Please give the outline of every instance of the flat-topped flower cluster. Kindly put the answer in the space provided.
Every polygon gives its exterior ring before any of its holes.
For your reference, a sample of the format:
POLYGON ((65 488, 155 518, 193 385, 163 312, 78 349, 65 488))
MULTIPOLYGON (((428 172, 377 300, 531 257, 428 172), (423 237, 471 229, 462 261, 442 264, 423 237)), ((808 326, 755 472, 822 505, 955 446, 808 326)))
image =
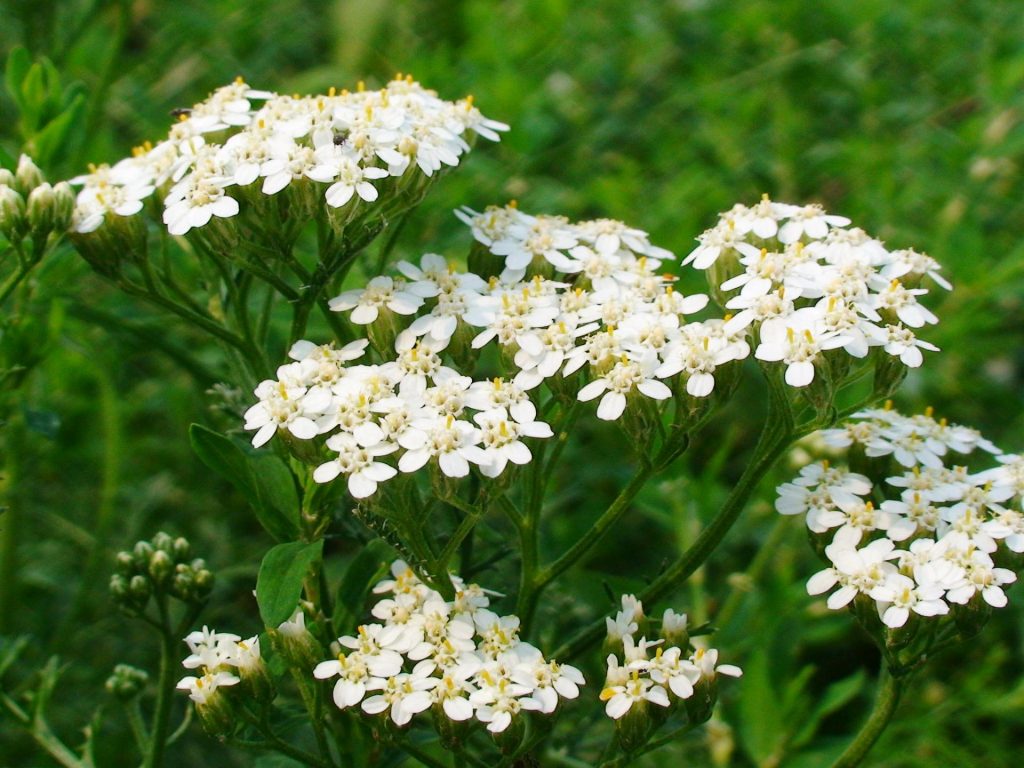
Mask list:
POLYGON ((551 437, 550 426, 536 419, 542 383, 562 396, 598 401, 597 417, 618 420, 628 408, 664 408, 674 400, 680 409, 715 392, 716 377, 749 356, 754 342, 756 358, 786 365, 785 379, 796 388, 810 384, 828 349, 862 359, 876 345, 906 365, 918 366, 927 343, 910 338, 908 327, 936 320, 916 299, 925 289, 903 287, 898 278, 914 281, 938 268, 929 258, 910 251, 890 252, 860 231, 837 228, 845 219, 825 215, 818 206, 796 207, 764 201, 753 209, 735 207, 716 231, 743 232, 724 246, 708 233, 688 260, 704 265, 748 262, 748 270, 725 281, 726 290, 742 288, 725 306, 740 310, 735 316, 694 320, 710 301, 705 294, 684 295, 661 269, 670 252, 652 245, 646 233, 611 219, 572 223, 564 217, 527 215, 515 205, 458 211, 487 256, 470 260, 476 271, 462 271, 438 254, 425 254, 418 264, 399 261, 396 274, 373 277, 365 287, 348 290, 331 300, 330 307, 365 329, 384 363, 349 365, 366 351, 367 341, 354 342, 341 349, 299 341, 290 353, 295 360, 257 388, 258 402, 246 414, 246 429, 255 430, 254 445, 262 445, 281 427, 304 441, 328 434, 325 446, 337 456, 317 469, 315 479, 325 483, 343 474, 357 499, 373 495, 378 483, 433 462, 449 477, 464 477, 475 464, 486 477, 497 477, 508 465, 529 463, 532 453, 523 439, 551 437), (498 347, 499 377, 483 381, 472 376, 480 351, 491 343, 498 347), (784 242, 784 254, 767 251, 770 241, 784 242), (380 457, 399 453, 397 468, 380 457))
POLYGON ((776 508, 781 514, 805 515, 809 530, 829 543, 823 550, 831 565, 808 581, 809 594, 820 594, 836 588, 826 602, 831 609, 841 609, 862 594, 874 601, 884 624, 891 628, 903 627, 913 614, 928 617, 948 614, 953 606, 965 606, 980 601, 997 608, 1008 604, 1003 588, 1017 579, 1013 570, 996 565, 1009 553, 1024 553, 1024 514, 1020 511, 1024 492, 1024 458, 1014 455, 997 455, 998 466, 975 472, 950 460, 953 454, 968 454, 979 448, 993 455, 1002 453, 975 430, 936 419, 929 413, 909 417, 886 408, 862 411, 843 427, 823 432, 826 445, 842 449, 855 448, 877 463, 890 458, 897 472, 875 486, 867 476, 824 461, 805 466, 795 480, 779 487, 776 508))
POLYGON ((606 702, 605 711, 608 717, 618 720, 624 717, 637 705, 643 707, 648 702, 664 708, 690 700, 700 688, 713 701, 717 674, 738 677, 742 675, 740 668, 733 665, 718 665, 718 650, 699 647, 690 653, 687 616, 667 608, 661 621, 660 638, 651 641, 644 637, 636 638, 641 625, 646 623, 642 603, 632 595, 622 595, 622 607, 615 617, 607 619, 608 643, 621 653, 621 659, 615 652, 608 655, 605 685, 600 695, 601 700, 606 702))
POLYGON ((736 313, 726 326, 731 332, 753 325, 759 328, 760 343, 755 352, 756 359, 786 364, 786 382, 797 387, 808 385, 815 378, 815 369, 829 350, 842 350, 855 359, 865 358, 872 347, 880 347, 910 368, 922 365, 922 350, 937 351, 935 346, 917 337, 916 330, 937 322, 937 317, 918 300, 929 291, 920 285, 925 275, 944 289, 951 289, 935 260, 913 250, 891 250, 858 228, 848 228, 849 219, 827 214, 819 205, 795 206, 765 199, 752 207, 740 205, 720 214, 720 223, 700 236, 700 244, 683 262, 708 271, 713 289, 726 308, 736 313))
POLYGON ((456 597, 450 602, 424 584, 403 561, 396 561, 391 568, 392 577, 377 584, 373 593, 384 596, 371 609, 378 622, 360 626, 356 635, 340 637, 337 658, 319 663, 312 674, 319 679, 336 679, 332 698, 340 709, 360 705, 365 714, 387 714, 396 725, 406 725, 415 715, 433 707, 436 716, 460 723, 475 718, 494 734, 506 730, 522 710, 554 714, 561 699, 575 699, 584 680, 578 669, 547 660, 536 647, 519 639, 519 619, 515 616, 500 616, 488 609, 490 593, 476 585, 467 585, 453 575, 456 597))
POLYGON ((264 674, 259 637, 254 636, 244 640, 236 634, 216 632, 204 626, 202 630, 190 633, 184 640, 191 654, 182 661, 182 666, 191 670, 200 670, 202 674, 185 676, 177 684, 177 688, 188 692, 190 699, 202 707, 210 702, 219 688, 237 685, 245 677, 264 674))
POLYGON ((456 166, 470 147, 467 131, 494 141, 508 126, 484 117, 469 98, 455 102, 444 101, 409 77, 398 77, 379 90, 336 91, 314 96, 287 96, 253 89, 240 79, 215 91, 204 101, 182 112, 165 140, 137 148, 133 155, 110 166, 102 165, 71 181, 81 185, 71 229, 80 234, 96 231, 108 218, 133 216, 141 211, 146 200, 156 194, 163 204, 163 221, 171 235, 182 235, 215 219, 236 216, 247 196, 273 196, 294 185, 314 192, 310 198, 333 209, 341 209, 355 199, 365 204, 376 202, 384 185, 404 189, 448 166, 456 166))

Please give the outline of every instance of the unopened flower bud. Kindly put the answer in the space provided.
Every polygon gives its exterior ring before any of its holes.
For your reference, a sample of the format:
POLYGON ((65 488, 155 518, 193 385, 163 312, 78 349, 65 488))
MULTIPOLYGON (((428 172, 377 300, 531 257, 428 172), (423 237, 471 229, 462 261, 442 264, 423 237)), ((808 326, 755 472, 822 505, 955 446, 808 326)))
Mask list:
POLYGON ((172 552, 174 559, 178 562, 185 562, 188 558, 190 554, 190 545, 187 539, 183 537, 179 537, 173 541, 172 552))
POLYGON ((148 571, 156 585, 164 585, 170 577, 174 570, 174 565, 170 557, 165 550, 160 549, 156 551, 150 559, 148 571))
POLYGON ((28 155, 22 154, 19 160, 15 176, 15 187, 23 195, 27 196, 37 187, 44 182, 44 176, 38 167, 28 155))
POLYGON ((109 591, 115 602, 121 602, 127 597, 129 588, 129 580, 122 575, 115 575, 110 578, 109 591))
POLYGON ((112 674, 105 683, 106 690, 120 700, 125 702, 130 701, 140 695, 148 682, 149 676, 145 671, 126 664, 118 664, 114 669, 112 674))
POLYGON ((44 238, 54 229, 54 212, 56 201, 52 186, 44 181, 29 193, 26 208, 28 221, 33 237, 44 238))
POLYGON ((153 553, 153 546, 147 541, 139 541, 134 546, 132 552, 134 559, 136 568, 141 571, 148 568, 149 561, 153 553))
POLYGON ((116 556, 115 562, 118 573, 128 576, 132 574, 134 566, 134 559, 131 553, 125 551, 121 551, 116 556))
POLYGON ((152 583, 145 576, 137 575, 131 578, 128 584, 128 591, 132 599, 140 603, 146 603, 152 592, 152 583))
POLYGON ((70 227, 74 211, 76 196, 74 191, 68 182, 62 181, 53 186, 54 198, 54 232, 65 233, 70 227))
POLYGON ((196 600, 202 600, 206 598, 212 590, 214 583, 214 576, 212 572, 205 569, 195 572, 193 579, 193 587, 196 600))
POLYGON ((677 613, 670 609, 666 609, 662 618, 661 636, 664 638, 666 647, 675 646, 685 649, 689 643, 688 620, 687 614, 683 613, 677 613))
POLYGON ((151 543, 154 549, 169 553, 172 551, 173 539, 168 533, 161 531, 153 536, 151 543))
POLYGON ((27 221, 25 213, 25 202, 21 195, 14 189, 8 186, 0 185, 0 233, 8 240, 12 242, 19 242, 27 231, 27 221))
POLYGON ((14 174, 9 169, 0 167, 0 186, 14 187, 16 182, 14 174))

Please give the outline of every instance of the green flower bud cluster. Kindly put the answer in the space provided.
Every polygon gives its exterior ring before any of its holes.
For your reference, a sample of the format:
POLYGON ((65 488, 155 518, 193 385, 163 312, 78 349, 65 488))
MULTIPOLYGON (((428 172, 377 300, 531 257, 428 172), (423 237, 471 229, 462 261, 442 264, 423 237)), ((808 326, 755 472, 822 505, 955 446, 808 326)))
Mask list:
POLYGON ((153 596, 174 598, 182 602, 197 605, 206 601, 213 587, 214 577, 202 559, 191 559, 191 546, 184 537, 175 538, 161 531, 150 541, 138 541, 130 551, 121 551, 116 557, 116 571, 110 581, 110 592, 115 602, 129 614, 142 614, 153 596))
POLYGON ((123 702, 129 702, 141 694, 148 682, 149 676, 145 671, 127 664, 117 664, 105 684, 106 691, 123 702))
POLYGON ((54 185, 48 183, 40 170, 28 156, 22 154, 15 172, 0 168, 0 234, 13 244, 18 245, 27 237, 32 237, 33 251, 40 255, 50 235, 61 236, 70 225, 75 203, 75 193, 67 182, 60 182, 54 185))

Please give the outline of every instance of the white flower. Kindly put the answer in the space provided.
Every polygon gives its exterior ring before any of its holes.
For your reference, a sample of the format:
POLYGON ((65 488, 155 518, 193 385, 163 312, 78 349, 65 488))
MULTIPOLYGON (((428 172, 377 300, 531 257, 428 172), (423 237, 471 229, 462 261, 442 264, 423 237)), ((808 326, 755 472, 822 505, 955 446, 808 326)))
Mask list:
POLYGON ((896 573, 888 574, 885 582, 872 590, 870 596, 880 603, 879 611, 884 624, 894 629, 904 626, 908 619, 911 610, 922 616, 934 616, 948 613, 949 607, 942 599, 945 590, 940 586, 932 584, 917 585, 912 578, 896 573))
POLYGON ((376 457, 392 453, 399 448, 396 444, 383 441, 365 445, 361 444, 357 438, 345 433, 337 433, 327 440, 326 447, 339 454, 336 458, 317 467, 312 476, 317 483, 329 482, 344 473, 347 477, 348 488, 353 497, 358 499, 370 496, 376 492, 378 483, 391 479, 398 473, 394 468, 381 462, 375 461, 376 457))
POLYGON ((385 308, 399 315, 412 315, 423 305, 424 297, 409 289, 403 280, 398 283, 388 276, 380 276, 372 279, 365 289, 356 289, 345 292, 330 300, 329 305, 333 311, 344 311, 354 309, 351 315, 352 322, 359 325, 365 325, 375 322, 381 309, 385 308))
POLYGON ((773 362, 780 361, 787 365, 785 376, 786 383, 795 388, 810 385, 815 375, 814 363, 822 352, 842 346, 846 341, 845 336, 820 330, 810 316, 798 317, 799 310, 790 317, 766 320, 761 327, 761 342, 754 354, 757 359, 773 362))
POLYGON ((188 691, 190 699, 198 705, 205 705, 219 688, 231 686, 240 682, 240 678, 227 672, 219 671, 215 672, 209 672, 199 677, 187 676, 178 681, 176 689, 188 691))
POLYGON ((509 462, 519 465, 528 464, 532 458, 532 453, 526 444, 518 438, 523 437, 546 438, 554 436, 549 424, 537 421, 529 421, 521 423, 510 418, 504 410, 494 410, 477 414, 474 418, 480 428, 481 441, 483 454, 480 458, 480 470, 486 477, 496 477, 503 472, 509 462))
POLYGON ((389 177, 389 172, 385 169, 373 167, 362 167, 356 158, 332 143, 317 148, 315 154, 316 165, 306 171, 306 176, 315 181, 331 184, 326 191, 325 198, 328 205, 335 208, 344 207, 355 195, 368 203, 377 200, 379 193, 369 180, 389 177))
POLYGON ((371 679, 367 686, 368 691, 379 690, 379 694, 366 698, 361 705, 364 712, 368 714, 379 714, 389 709, 392 721, 399 726, 405 726, 414 715, 424 711, 429 708, 433 700, 431 692, 438 682, 437 678, 430 677, 436 666, 429 660, 418 663, 411 673, 401 673, 383 680, 371 679))
POLYGON ((634 670, 630 678, 623 684, 606 686, 600 693, 600 700, 606 702, 605 711, 607 716, 615 719, 619 719, 626 715, 635 703, 647 701, 662 707, 668 707, 670 703, 665 689, 647 677, 640 677, 639 672, 634 670))
POLYGON ((639 363, 623 356, 608 372, 583 387, 577 396, 580 401, 589 401, 603 394, 597 412, 598 417, 603 420, 617 420, 625 409, 628 395, 635 390, 655 400, 663 400, 671 397, 671 390, 663 383, 654 378, 657 359, 649 356, 639 363))

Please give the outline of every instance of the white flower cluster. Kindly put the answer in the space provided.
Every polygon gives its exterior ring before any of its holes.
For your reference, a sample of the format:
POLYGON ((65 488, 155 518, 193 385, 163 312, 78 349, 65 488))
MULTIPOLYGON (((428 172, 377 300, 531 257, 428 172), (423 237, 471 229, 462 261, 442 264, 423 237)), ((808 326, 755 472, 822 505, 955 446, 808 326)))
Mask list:
POLYGON ((829 609, 840 609, 862 594, 874 600, 883 622, 890 628, 904 627, 912 612, 922 616, 946 615, 953 606, 980 600, 996 608, 1008 603, 1003 587, 1017 580, 1014 571, 996 566, 993 558, 1001 545, 1013 553, 1024 553, 1024 457, 999 455, 1000 466, 973 474, 964 466, 947 466, 944 460, 951 452, 967 454, 979 448, 994 454, 1000 451, 973 429, 934 419, 930 413, 908 417, 888 408, 862 411, 841 428, 824 432, 825 443, 841 449, 855 445, 871 458, 892 457, 903 472, 885 479, 888 488, 874 487, 868 477, 822 461, 803 468, 796 479, 779 487, 776 509, 784 515, 805 515, 809 530, 832 541, 824 550, 832 566, 812 576, 807 585, 809 594, 819 595, 839 586, 828 598, 829 609), (877 505, 873 494, 894 495, 877 505))
POLYGON ((375 494, 378 484, 394 477, 398 471, 415 472, 433 460, 448 477, 466 477, 472 462, 486 477, 497 477, 511 464, 527 464, 533 457, 523 438, 546 438, 554 434, 548 424, 535 420, 535 406, 517 385, 499 380, 476 382, 444 365, 436 349, 423 341, 399 352, 397 359, 380 365, 345 365, 364 353, 367 341, 357 341, 339 349, 303 341, 295 344, 290 353, 295 362, 279 367, 276 380, 263 381, 255 391, 260 400, 245 413, 245 428, 257 430, 252 444, 261 446, 281 427, 300 440, 331 432, 325 446, 337 456, 316 468, 313 479, 325 484, 344 474, 352 497, 365 498, 375 494), (401 451, 396 468, 378 459, 401 451), (470 421, 469 408, 477 411, 470 421))
POLYGON ((710 269, 713 282, 724 296, 725 307, 737 313, 725 326, 730 334, 751 326, 758 327, 760 343, 754 354, 758 360, 785 363, 787 383, 795 387, 807 386, 814 379, 815 365, 828 350, 841 349, 854 358, 865 358, 872 347, 880 347, 909 367, 919 367, 924 359, 921 350, 938 351, 935 346, 916 337, 915 331, 938 320, 918 299, 929 292, 919 284, 925 275, 947 290, 952 286, 938 273, 939 265, 932 258, 912 250, 890 250, 860 229, 847 229, 849 219, 828 214, 818 205, 798 206, 771 201, 766 197, 754 207, 739 205, 721 214, 718 225, 699 236, 699 245, 683 261, 699 269, 710 269))
POLYGON ((336 705, 342 709, 359 705, 365 713, 375 715, 387 712, 396 726, 406 725, 413 716, 434 706, 435 714, 457 722, 479 720, 493 733, 504 732, 522 709, 551 715, 556 710, 559 699, 576 699, 585 680, 577 668, 547 661, 536 647, 518 639, 519 618, 498 615, 488 609, 488 593, 477 585, 467 585, 453 575, 456 598, 446 602, 441 595, 424 585, 404 562, 396 560, 391 569, 393 578, 377 583, 373 593, 388 596, 375 603, 371 614, 381 622, 359 626, 357 635, 338 638, 341 650, 336 659, 317 664, 313 675, 320 679, 338 678, 332 694, 336 705))
POLYGON ((606 702, 605 711, 609 717, 617 720, 625 716, 637 703, 646 702, 668 708, 675 701, 684 701, 692 697, 699 686, 713 684, 718 674, 734 677, 742 676, 741 668, 733 665, 718 665, 718 650, 698 647, 692 654, 688 653, 688 640, 681 646, 663 647, 677 637, 686 637, 688 616, 666 609, 661 624, 662 639, 650 641, 643 637, 636 641, 635 635, 644 619, 642 603, 632 595, 623 595, 621 609, 614 619, 607 619, 609 641, 616 645, 621 643, 623 648, 621 661, 615 653, 608 655, 605 686, 599 698, 606 702))
POLYGON ((71 229, 87 234, 99 228, 108 216, 131 216, 141 211, 145 200, 157 191, 164 207, 163 220, 172 235, 182 235, 209 222, 212 217, 227 218, 238 214, 243 194, 249 186, 267 196, 276 195, 290 185, 318 183, 318 193, 330 208, 341 208, 355 198, 370 204, 381 194, 375 183, 390 177, 405 188, 419 175, 431 177, 445 166, 456 166, 470 146, 465 137, 467 130, 494 141, 508 126, 484 117, 469 98, 455 102, 444 101, 409 77, 398 76, 380 91, 331 91, 326 95, 299 97, 254 90, 240 79, 214 92, 204 101, 184 111, 163 142, 137 148, 133 155, 111 166, 103 165, 71 181, 81 186, 71 229))
POLYGON ((238 635, 213 631, 204 626, 202 630, 190 633, 185 639, 191 653, 181 664, 187 669, 200 669, 203 675, 183 677, 177 684, 178 689, 188 691, 190 698, 198 705, 205 705, 219 688, 235 685, 240 682, 240 675, 255 674, 262 665, 259 637, 255 636, 244 640, 238 635))

